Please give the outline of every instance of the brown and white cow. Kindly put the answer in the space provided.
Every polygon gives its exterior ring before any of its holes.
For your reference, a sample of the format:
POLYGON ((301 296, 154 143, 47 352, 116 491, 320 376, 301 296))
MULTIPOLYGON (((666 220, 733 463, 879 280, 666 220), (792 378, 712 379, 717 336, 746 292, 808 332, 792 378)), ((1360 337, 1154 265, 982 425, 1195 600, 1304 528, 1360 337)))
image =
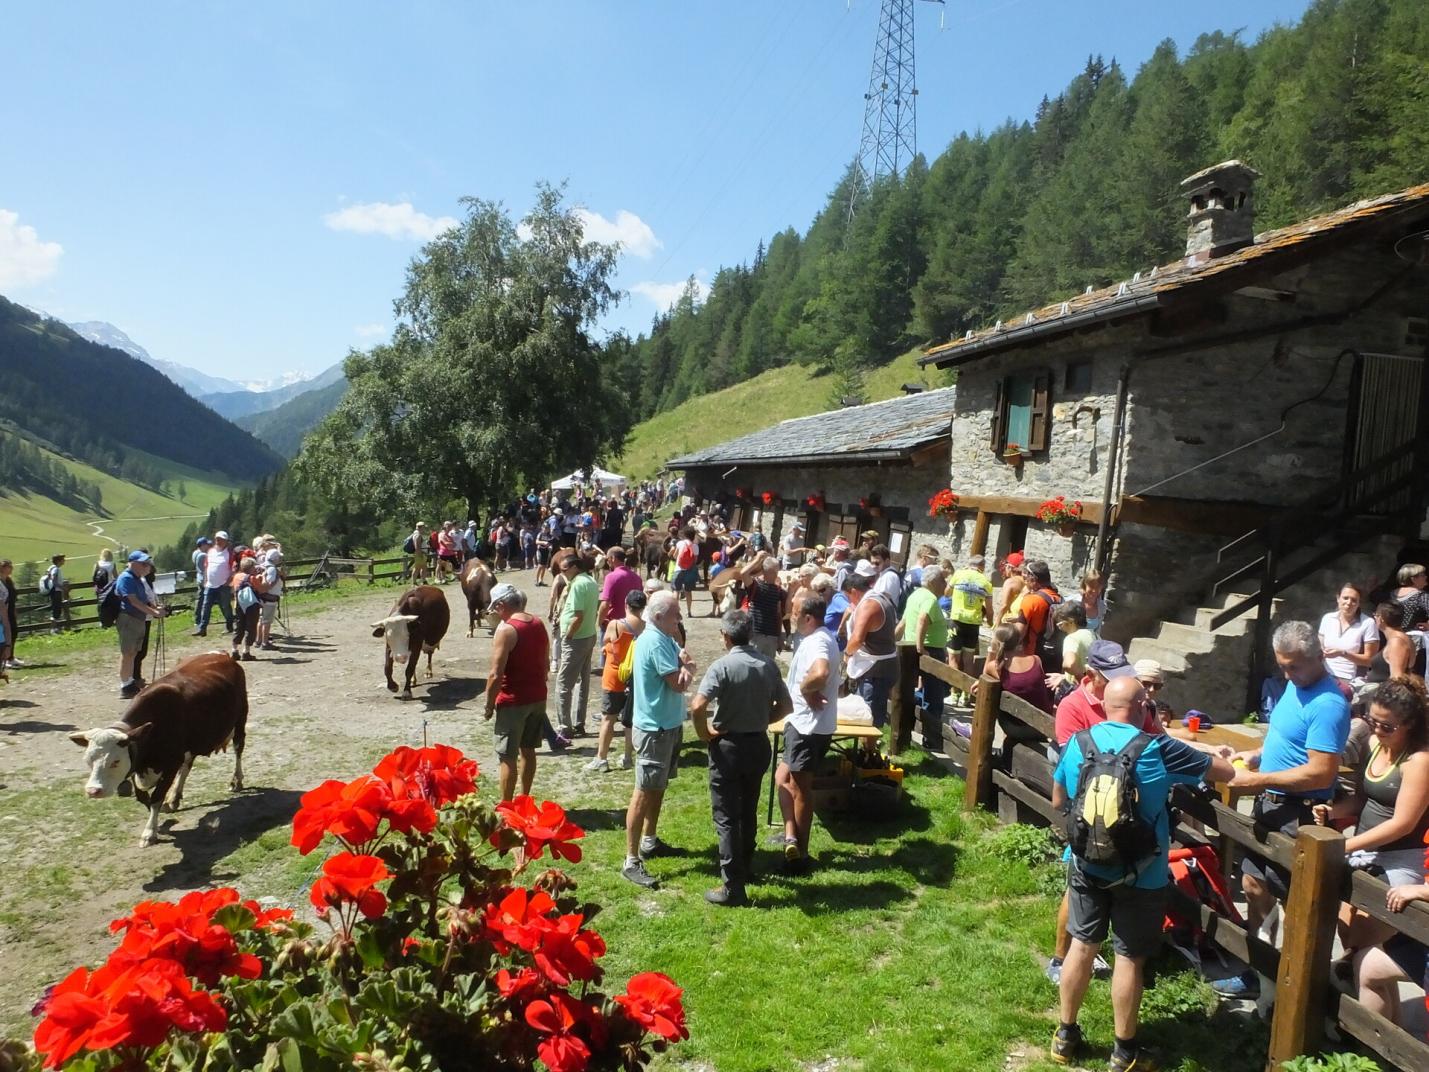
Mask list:
POLYGON ((159 815, 172 786, 167 811, 178 811, 186 780, 196 756, 213 754, 233 744, 235 760, 231 789, 242 790, 242 756, 245 744, 248 703, 244 670, 225 653, 207 653, 184 660, 171 672, 149 685, 132 701, 119 723, 68 735, 83 748, 90 774, 84 790, 91 799, 110 797, 131 787, 136 798, 149 807, 149 817, 140 839, 143 846, 157 841, 159 815))
POLYGON ((401 595, 387 617, 373 626, 373 636, 385 639, 384 671, 388 690, 396 693, 397 685, 393 677, 393 662, 406 663, 403 699, 410 698, 420 656, 424 651, 427 656, 427 679, 432 677, 432 654, 439 646, 449 626, 450 612, 444 591, 436 586, 424 585, 409 589, 401 595))
POLYGON ((494 575, 489 567, 480 558, 472 558, 463 567, 460 578, 461 588, 466 597, 469 613, 469 637, 473 637, 478 617, 484 618, 490 602, 490 593, 495 584, 494 575))

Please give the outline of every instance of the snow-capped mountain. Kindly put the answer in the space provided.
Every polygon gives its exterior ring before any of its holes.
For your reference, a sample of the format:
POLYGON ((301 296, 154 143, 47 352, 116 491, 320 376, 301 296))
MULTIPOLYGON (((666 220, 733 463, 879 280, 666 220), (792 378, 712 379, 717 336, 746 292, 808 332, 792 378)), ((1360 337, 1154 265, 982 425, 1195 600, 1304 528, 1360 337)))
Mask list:
POLYGON ((245 390, 245 385, 220 377, 210 375, 177 363, 154 358, 144 347, 137 343, 118 327, 103 321, 68 322, 69 327, 82 337, 94 342, 121 350, 157 369, 195 398, 211 393, 245 390))

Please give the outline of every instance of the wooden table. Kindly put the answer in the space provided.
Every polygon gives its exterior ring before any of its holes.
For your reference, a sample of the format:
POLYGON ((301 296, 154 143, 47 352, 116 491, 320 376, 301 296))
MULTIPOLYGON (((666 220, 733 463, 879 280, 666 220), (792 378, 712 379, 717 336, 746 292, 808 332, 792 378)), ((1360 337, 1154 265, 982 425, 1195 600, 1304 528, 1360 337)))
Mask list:
MULTIPOLYGON (((781 739, 784 733, 785 720, 781 720, 769 726, 773 736, 773 759, 770 766, 770 790, 766 822, 772 824, 777 790, 775 776, 781 753, 781 739)), ((859 741, 877 739, 882 740, 882 730, 870 724, 838 722, 832 735, 833 740, 855 740, 859 741)))
MULTIPOLYGON (((1238 751, 1251 751, 1261 748, 1264 743, 1264 724, 1259 724, 1254 727, 1242 724, 1203 724, 1201 729, 1195 734, 1185 728, 1184 719, 1173 720, 1166 730, 1167 735, 1184 741, 1219 746, 1228 746, 1238 751)), ((1232 788, 1227 782, 1215 785, 1223 803, 1234 808, 1235 801, 1244 796, 1255 794, 1258 790, 1232 788)))

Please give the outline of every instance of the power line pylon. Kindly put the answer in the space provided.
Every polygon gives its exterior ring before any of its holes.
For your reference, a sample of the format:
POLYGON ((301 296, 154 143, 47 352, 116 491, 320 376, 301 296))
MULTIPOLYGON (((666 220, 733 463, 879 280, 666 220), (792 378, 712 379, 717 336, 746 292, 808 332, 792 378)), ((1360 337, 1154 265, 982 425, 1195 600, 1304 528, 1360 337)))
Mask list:
MULTIPOLYGON (((916 89, 914 35, 914 0, 882 0, 877 37, 865 105, 860 145, 849 201, 849 219, 853 216, 862 197, 875 180, 885 175, 896 176, 916 153, 916 89)), ((945 0, 927 0, 942 4, 945 0)))

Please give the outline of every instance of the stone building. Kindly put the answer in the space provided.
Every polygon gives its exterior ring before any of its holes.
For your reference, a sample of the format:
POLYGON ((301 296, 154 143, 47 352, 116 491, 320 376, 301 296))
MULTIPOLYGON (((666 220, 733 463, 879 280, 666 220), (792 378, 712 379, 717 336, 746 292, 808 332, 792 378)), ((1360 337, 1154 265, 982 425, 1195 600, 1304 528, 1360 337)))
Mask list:
POLYGON ((956 389, 946 388, 785 421, 772 427, 669 460, 666 467, 686 473, 686 496, 704 509, 719 503, 729 514, 731 527, 762 531, 777 543, 797 519, 806 523, 806 544, 826 543, 840 533, 856 544, 861 531, 876 530, 901 565, 911 548, 928 541, 948 549, 949 523, 929 515, 928 500, 948 483, 949 427, 956 389))
POLYGON ((1112 605, 1105 633, 1185 674, 1232 714, 1244 702, 1272 615, 1334 608, 1334 585, 1321 570, 1338 564, 1380 573, 1392 568, 1397 544, 1365 544, 1384 535, 1417 536, 1425 504, 1426 438, 1419 415, 1429 409, 1429 378, 1423 374, 1429 309, 1429 184, 1369 200, 1276 231, 1254 234, 1254 170, 1232 160, 1185 180, 1189 224, 1186 257, 930 349, 922 362, 957 370, 950 448, 951 486, 965 511, 953 531, 957 550, 1002 555, 1017 548, 1046 561, 1067 589, 1092 566, 1108 575, 1112 605), (1042 503, 1059 495, 1081 503, 1081 519, 1068 536, 1035 518, 1042 503))

